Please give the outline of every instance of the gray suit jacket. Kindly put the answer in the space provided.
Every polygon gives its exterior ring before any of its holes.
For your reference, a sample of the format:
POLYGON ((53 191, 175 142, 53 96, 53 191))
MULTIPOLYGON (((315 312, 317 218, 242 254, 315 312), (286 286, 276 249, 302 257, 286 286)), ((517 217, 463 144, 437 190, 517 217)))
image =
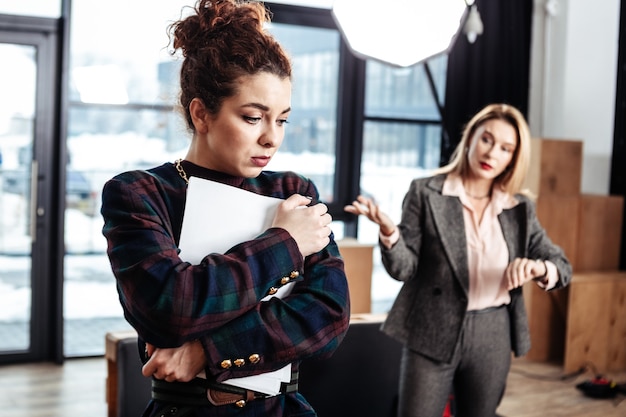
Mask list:
MULTIPOLYGON (((382 261, 388 273, 394 278, 404 283, 382 327, 385 333, 401 342, 414 351, 438 361, 450 362, 465 318, 468 302, 469 276, 466 239, 462 205, 458 197, 441 195, 445 174, 432 177, 413 180, 404 200, 401 222, 398 226, 401 234, 400 240, 389 250, 381 244, 382 261)), ((559 273, 559 282, 555 288, 561 288, 569 283, 572 273, 571 266, 561 249, 551 241, 537 219, 533 202, 523 195, 517 195, 518 205, 501 213, 499 219, 508 248, 510 261, 517 257, 548 260, 555 264, 559 273)), ((511 291, 511 304, 507 307, 510 313, 512 349, 517 357, 523 355, 530 349, 530 341, 527 316, 522 295, 522 287, 511 291)))

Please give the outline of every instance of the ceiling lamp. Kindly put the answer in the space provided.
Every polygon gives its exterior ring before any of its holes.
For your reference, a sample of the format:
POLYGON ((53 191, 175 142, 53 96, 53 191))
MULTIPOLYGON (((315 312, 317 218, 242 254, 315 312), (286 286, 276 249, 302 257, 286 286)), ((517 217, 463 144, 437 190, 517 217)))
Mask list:
POLYGON ((450 48, 459 32, 467 7, 465 0, 387 0, 383 2, 379 0, 361 0, 357 3, 353 0, 335 0, 332 9, 332 14, 347 44, 355 54, 365 58, 371 58, 402 67, 411 66, 446 51, 450 48))
POLYGON ((468 16, 464 26, 464 33, 466 34, 467 38, 470 43, 474 43, 478 35, 481 35, 483 32, 483 24, 479 13, 476 5, 474 3, 470 8, 468 16))

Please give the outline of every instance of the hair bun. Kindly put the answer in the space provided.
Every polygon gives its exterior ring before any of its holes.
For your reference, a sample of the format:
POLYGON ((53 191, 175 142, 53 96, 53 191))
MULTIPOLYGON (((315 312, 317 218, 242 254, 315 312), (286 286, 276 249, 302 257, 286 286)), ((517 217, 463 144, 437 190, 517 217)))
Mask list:
POLYGON ((195 13, 173 24, 171 28, 174 41, 173 46, 175 50, 180 48, 184 56, 194 56, 198 54, 211 42, 216 40, 223 45, 230 43, 228 39, 234 39, 242 36, 246 36, 245 32, 251 32, 258 33, 263 31, 263 23, 269 20, 269 15, 262 3, 254 1, 220 0, 215 1, 205 0, 199 0, 194 9, 195 13))

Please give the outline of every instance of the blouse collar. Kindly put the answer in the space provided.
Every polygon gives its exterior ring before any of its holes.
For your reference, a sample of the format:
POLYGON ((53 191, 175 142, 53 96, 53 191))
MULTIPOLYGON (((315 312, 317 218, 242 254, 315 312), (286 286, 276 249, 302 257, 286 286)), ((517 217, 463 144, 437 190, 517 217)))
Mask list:
POLYGON ((181 164, 188 178, 189 177, 193 176, 218 182, 238 187, 242 186, 246 178, 228 174, 203 167, 186 160, 182 160, 181 164))
MULTIPOLYGON (((451 173, 447 175, 442 188, 442 195, 453 196, 459 197, 459 198, 464 205, 470 205, 469 197, 465 191, 461 177, 451 173)), ((496 215, 501 213, 504 209, 509 209, 517 205, 519 202, 515 197, 497 187, 492 190, 491 203, 492 204, 496 215)))

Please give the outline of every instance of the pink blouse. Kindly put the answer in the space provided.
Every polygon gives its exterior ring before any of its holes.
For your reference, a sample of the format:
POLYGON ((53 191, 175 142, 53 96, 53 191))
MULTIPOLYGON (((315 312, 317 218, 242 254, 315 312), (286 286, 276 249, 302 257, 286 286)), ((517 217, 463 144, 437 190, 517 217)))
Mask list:
POLYGON ((469 276, 468 310, 477 310, 510 303, 510 297, 503 274, 508 264, 509 255, 508 250, 500 224, 497 217, 505 208, 510 208, 518 204, 518 200, 499 190, 493 190, 492 197, 486 208, 482 220, 479 224, 479 213, 475 212, 464 189, 461 178, 457 176, 448 175, 443 185, 442 195, 458 196, 464 208, 463 213, 467 243, 469 276))
MULTIPOLYGON (((463 211, 467 245, 469 276, 468 310, 478 310, 510 303, 510 296, 504 276, 504 272, 509 262, 509 254, 505 239, 497 216, 505 209, 513 208, 519 202, 514 197, 500 190, 493 190, 492 197, 485 210, 482 219, 479 223, 479 213, 475 212, 464 189, 461 178, 455 175, 449 174, 446 179, 442 191, 442 195, 458 196, 463 206, 463 211)), ((553 287, 558 280, 558 273, 553 263, 546 261, 546 265, 548 273, 547 278, 544 282, 536 282, 540 287, 547 290, 553 287)), ((399 232, 397 228, 391 236, 380 235, 381 242, 389 249, 399 240, 399 232)))

